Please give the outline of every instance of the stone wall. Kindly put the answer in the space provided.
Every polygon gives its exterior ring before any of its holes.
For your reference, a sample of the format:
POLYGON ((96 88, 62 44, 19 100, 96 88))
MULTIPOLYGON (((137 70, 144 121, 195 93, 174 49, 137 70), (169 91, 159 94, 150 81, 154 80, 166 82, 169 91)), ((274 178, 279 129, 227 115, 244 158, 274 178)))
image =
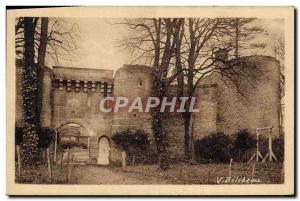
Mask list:
MULTIPOLYGON (((196 88, 195 95, 196 99, 195 108, 200 110, 197 112, 193 113, 192 117, 191 122, 193 122, 194 138, 196 140, 201 138, 211 133, 216 131, 217 103, 217 85, 202 85, 196 88)), ((169 157, 173 159, 184 159, 184 125, 182 115, 178 113, 167 114, 167 118, 164 119, 164 125, 165 131, 167 135, 168 141, 168 147, 169 157)), ((176 86, 172 85, 169 91, 170 96, 176 96, 176 86)))
POLYGON ((40 115, 41 125, 44 127, 51 128, 52 126, 52 83, 53 75, 52 70, 46 67, 43 67, 43 83, 42 100, 41 117, 40 115))
MULTIPOLYGON (((144 106, 146 100, 151 94, 152 83, 151 68, 139 65, 125 65, 118 69, 113 78, 113 71, 92 69, 55 67, 51 70, 45 70, 43 93, 43 104, 41 118, 42 124, 56 129, 69 123, 79 124, 85 128, 91 138, 90 144, 91 148, 91 157, 96 159, 98 155, 98 141, 101 136, 106 136, 110 139, 114 133, 128 129, 143 129, 150 134, 152 141, 151 151, 155 151, 155 145, 151 127, 151 113, 146 113, 135 111, 128 113, 128 107, 120 109, 118 113, 104 113, 99 110, 99 102, 106 96, 121 97, 129 97, 130 104, 135 97, 142 97, 144 106)), ((194 113, 193 122, 195 139, 199 139, 213 132, 218 131, 230 134, 245 128, 253 132, 258 127, 273 126, 274 135, 278 135, 279 129, 279 110, 280 104, 279 81, 279 63, 271 57, 257 56, 247 58, 249 62, 254 62, 261 71, 256 77, 260 78, 254 84, 248 85, 242 82, 242 86, 246 100, 237 92, 234 85, 216 73, 207 76, 197 89, 195 94, 196 98, 196 107, 200 109, 199 113, 194 113)), ((171 113, 164 120, 165 131, 168 138, 168 149, 171 158, 182 159, 184 154, 184 129, 181 114, 171 113)), ((24 120, 23 116, 22 93, 22 68, 16 68, 16 125, 22 125, 24 120)), ((111 141, 111 161, 119 161, 121 154, 111 141)), ((176 96, 176 86, 171 86, 169 95, 176 96)))
POLYGON ((254 56, 246 58, 248 62, 253 62, 258 70, 255 75, 257 79, 248 81, 245 77, 241 82, 241 93, 238 93, 235 86, 227 79, 219 74, 215 73, 212 74, 206 78, 205 83, 218 84, 218 91, 217 98, 218 96, 217 119, 217 131, 224 132, 227 134, 232 134, 239 129, 247 129, 254 133, 256 128, 268 126, 273 126, 273 135, 278 137, 279 131, 279 116, 280 102, 279 79, 279 62, 273 58, 264 56, 254 56))
POLYGON ((90 139, 91 159, 96 160, 98 156, 98 141, 101 136, 111 137, 112 113, 102 113, 99 108, 99 105, 102 98, 112 95, 113 79, 113 71, 107 70, 84 69, 55 67, 53 68, 54 78, 53 105, 53 115, 52 126, 56 129, 63 125, 70 123, 78 124, 87 129, 90 139), (108 86, 105 93, 104 86, 108 86))
MULTIPOLYGON (((122 108, 117 112, 113 112, 112 130, 112 134, 115 134, 116 132, 123 131, 128 129, 133 130, 142 129, 146 131, 150 135, 150 139, 154 139, 152 134, 151 125, 151 113, 140 112, 134 109, 133 112, 129 113, 128 112, 129 107, 133 100, 137 97, 141 97, 143 105, 143 111, 145 108, 145 102, 149 96, 151 96, 152 81, 151 70, 149 67, 140 65, 125 65, 116 71, 114 78, 114 92, 113 94, 115 98, 120 97, 127 97, 129 100, 129 106, 127 107, 122 108)), ((154 142, 150 144, 154 146, 154 142)), ((150 149, 154 149, 151 146, 150 149)))

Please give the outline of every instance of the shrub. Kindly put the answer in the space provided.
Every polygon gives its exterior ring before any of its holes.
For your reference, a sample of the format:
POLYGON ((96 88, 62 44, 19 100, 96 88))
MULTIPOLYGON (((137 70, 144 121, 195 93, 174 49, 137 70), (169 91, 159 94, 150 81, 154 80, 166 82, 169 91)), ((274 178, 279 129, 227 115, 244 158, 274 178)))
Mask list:
POLYGON ((23 141, 23 128, 21 127, 16 126, 15 129, 15 145, 21 145, 21 144, 23 141))
POLYGON ((39 130, 39 148, 47 148, 54 139, 55 137, 55 133, 53 129, 49 128, 42 128, 40 129, 39 130))
POLYGON ((281 137, 275 138, 273 139, 272 144, 272 148, 274 153, 277 158, 277 159, 279 162, 283 162, 284 160, 284 137, 280 136, 281 137))
MULTIPOLYGON (((272 147, 273 153, 274 153, 276 157, 278 162, 283 162, 284 158, 284 138, 280 136, 281 137, 273 138, 272 141, 272 147)), ((269 151, 269 138, 267 137, 260 137, 259 142, 259 149, 263 157, 267 156, 266 155, 269 151)), ((268 162, 268 157, 267 160, 268 162)))
POLYGON ((217 132, 219 133, 213 133, 207 136, 206 136, 200 140, 196 140, 195 145, 195 154, 196 158, 198 161, 203 160, 207 160, 217 162, 227 162, 230 160, 231 154, 232 141, 231 137, 221 132, 217 132))
POLYGON ((73 142, 74 141, 71 141, 67 142, 63 142, 59 145, 61 149, 69 149, 67 148, 71 149, 76 147, 80 148, 87 149, 87 145, 83 143, 73 142))
POLYGON ((150 141, 147 133, 143 130, 136 130, 133 136, 132 143, 133 143, 133 147, 139 151, 146 151, 146 150, 148 147, 150 143, 150 141))
POLYGON ((246 162, 251 157, 252 151, 256 146, 256 139, 255 135, 254 135, 247 130, 245 129, 237 131, 237 132, 234 136, 233 147, 232 152, 235 160, 241 162, 246 162))
POLYGON ((131 131, 129 130, 125 130, 120 132, 115 133, 112 137, 112 139, 119 149, 124 150, 122 151, 127 151, 132 143, 133 143, 133 135, 131 131))
POLYGON ((117 133, 113 135, 112 139, 115 143, 119 149, 126 151, 128 156, 128 159, 133 159, 133 155, 135 158, 135 162, 140 163, 147 163, 152 160, 151 159, 152 155, 147 153, 147 150, 150 144, 150 141, 147 133, 143 130, 129 131, 131 130, 124 130, 126 131, 117 132, 117 133))

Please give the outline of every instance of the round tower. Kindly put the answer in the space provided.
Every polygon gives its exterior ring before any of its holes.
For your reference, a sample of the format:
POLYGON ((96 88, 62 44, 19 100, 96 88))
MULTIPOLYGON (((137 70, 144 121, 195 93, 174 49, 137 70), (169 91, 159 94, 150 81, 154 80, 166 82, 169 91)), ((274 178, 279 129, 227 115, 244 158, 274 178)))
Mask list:
POLYGON ((46 127, 50 128, 52 125, 51 126, 52 114, 52 82, 53 74, 51 69, 47 67, 43 67, 42 69, 43 73, 43 77, 42 82, 43 82, 42 89, 42 101, 41 114, 40 118, 41 124, 42 127, 46 127))
POLYGON ((129 103, 127 107, 122 108, 117 112, 113 112, 112 133, 128 129, 136 130, 134 129, 142 129, 151 134, 151 113, 141 112, 137 110, 133 110, 132 112, 128 112, 130 105, 136 97, 141 97, 143 109, 144 112, 147 98, 151 96, 152 82, 151 68, 146 66, 138 65, 124 65, 123 67, 117 70, 114 79, 114 91, 113 95, 116 102, 117 97, 128 97, 129 103))

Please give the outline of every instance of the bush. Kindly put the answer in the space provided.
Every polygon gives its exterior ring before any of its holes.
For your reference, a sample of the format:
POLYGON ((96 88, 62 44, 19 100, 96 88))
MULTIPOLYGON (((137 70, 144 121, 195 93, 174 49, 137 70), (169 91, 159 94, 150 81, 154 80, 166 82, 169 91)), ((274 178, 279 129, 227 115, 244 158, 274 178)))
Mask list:
POLYGON ((245 129, 241 130, 239 130, 234 136, 234 140, 233 144, 232 151, 235 161, 243 162, 247 162, 250 158, 253 153, 253 150, 256 146, 256 139, 255 135, 254 135, 247 130, 245 129))
POLYGON ((139 151, 146 151, 146 150, 148 147, 150 143, 150 141, 147 133, 143 130, 136 130, 133 136, 132 142, 133 147, 139 151))
MULTIPOLYGON (((276 157, 278 162, 283 162, 284 160, 284 138, 282 137, 272 138, 272 148, 273 152, 276 157)), ((269 143, 268 138, 263 138, 259 146, 261 152, 263 156, 264 157, 269 151, 269 143)))
POLYGON ((219 133, 213 133, 207 136, 206 136, 200 140, 196 140, 195 145, 195 152, 196 160, 201 161, 201 160, 205 160, 217 162, 227 162, 229 161, 231 157, 231 153, 232 141, 231 137, 221 132, 217 132, 219 133))
POLYGON ((55 133, 53 129, 49 128, 43 128, 39 129, 39 148, 45 148, 49 147, 50 143, 55 139, 55 133))
POLYGON ((15 126, 15 145, 21 145, 23 141, 23 128, 21 127, 15 126))
POLYGON ((277 158, 277 159, 279 162, 283 162, 284 160, 284 137, 280 136, 279 138, 274 138, 272 142, 272 148, 274 153, 277 158))
POLYGON ((69 149, 67 148, 71 149, 76 147, 80 148, 87 149, 87 145, 83 143, 73 142, 74 141, 71 141, 67 142, 63 142, 59 145, 61 149, 69 149))
POLYGON ((115 133, 112 137, 112 139, 117 146, 117 147, 123 151, 127 151, 132 143, 133 143, 133 135, 131 131, 129 130, 125 130, 120 132, 115 133))
POLYGON ((126 131, 117 132, 117 133, 113 135, 112 140, 114 141, 118 148, 122 150, 127 152, 128 158, 128 159, 132 160, 134 155, 135 159, 135 162, 140 163, 146 163, 150 162, 153 156, 151 154, 147 153, 147 150, 150 144, 150 141, 147 133, 143 130, 129 131, 131 130, 124 130, 126 131))

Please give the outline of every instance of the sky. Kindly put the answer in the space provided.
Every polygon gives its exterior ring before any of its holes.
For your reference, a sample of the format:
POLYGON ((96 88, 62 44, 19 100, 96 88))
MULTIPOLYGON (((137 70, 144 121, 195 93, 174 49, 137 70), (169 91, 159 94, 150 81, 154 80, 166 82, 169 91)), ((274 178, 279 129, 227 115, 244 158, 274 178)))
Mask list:
MULTIPOLYGON (((53 63, 48 57, 46 62, 48 66, 58 65, 68 67, 92 68, 101 69, 108 69, 115 70, 121 67, 125 64, 131 63, 132 59, 128 50, 123 47, 120 47, 120 41, 126 37, 129 33, 128 28, 120 23, 123 19, 86 18, 64 18, 64 21, 67 27, 75 24, 78 28, 76 41, 77 45, 77 49, 69 56, 65 56, 58 64, 53 63)), ((284 31, 283 20, 277 19, 258 19, 255 23, 269 32, 273 36, 284 36, 284 31)), ((267 43, 267 44, 272 42, 272 37, 268 36, 260 39, 267 43)), ((271 51, 267 49, 261 52, 260 54, 271 55, 271 51)))

